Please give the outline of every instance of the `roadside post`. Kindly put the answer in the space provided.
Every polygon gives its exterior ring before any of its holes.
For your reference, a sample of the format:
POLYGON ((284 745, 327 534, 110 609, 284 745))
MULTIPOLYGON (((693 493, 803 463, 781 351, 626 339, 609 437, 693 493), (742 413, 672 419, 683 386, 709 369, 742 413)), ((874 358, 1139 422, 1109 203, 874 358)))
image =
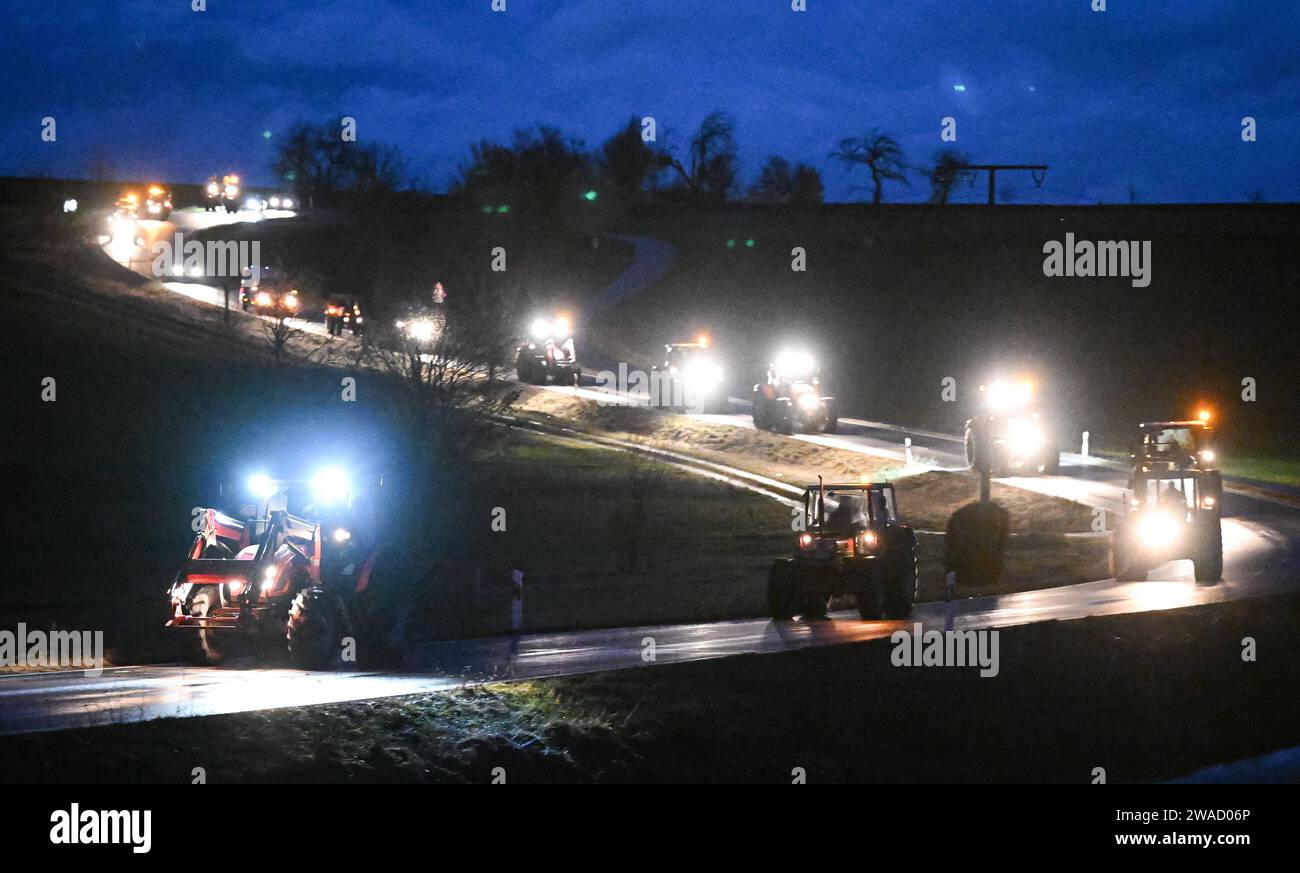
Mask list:
POLYGON ((1089 432, 1085 430, 1082 433, 1081 455, 1086 459, 1089 455, 1089 432))
POLYGON ((512 570, 511 626, 513 631, 517 633, 522 630, 523 620, 523 584, 524 578, 521 570, 512 570))

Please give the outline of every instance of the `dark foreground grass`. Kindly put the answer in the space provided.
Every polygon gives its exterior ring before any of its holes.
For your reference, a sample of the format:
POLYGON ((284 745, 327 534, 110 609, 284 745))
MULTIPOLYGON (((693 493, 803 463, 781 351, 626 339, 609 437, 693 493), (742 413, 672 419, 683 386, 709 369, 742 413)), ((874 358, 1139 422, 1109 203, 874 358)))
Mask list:
POLYGON ((999 675, 981 679, 973 668, 894 668, 889 640, 777 655, 747 656, 554 680, 492 685, 442 694, 6 738, 4 780, 13 782, 114 781, 187 782, 194 767, 204 767, 209 782, 486 782, 503 775, 508 782, 789 782, 796 767, 812 782, 1090 782, 1100 766, 1111 782, 1157 780, 1300 743, 1300 708, 1293 693, 1300 679, 1300 638, 1295 633, 1300 597, 1291 595, 1170 611, 1038 624, 1001 631, 999 675), (1258 661, 1241 660, 1246 636, 1257 644, 1258 661))

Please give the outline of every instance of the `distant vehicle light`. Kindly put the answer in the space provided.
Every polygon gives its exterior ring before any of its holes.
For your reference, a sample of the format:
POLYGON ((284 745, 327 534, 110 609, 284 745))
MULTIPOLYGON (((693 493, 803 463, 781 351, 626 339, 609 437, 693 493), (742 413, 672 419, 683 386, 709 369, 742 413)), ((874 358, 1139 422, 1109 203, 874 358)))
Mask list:
POLYGON ((184 268, 182 264, 177 264, 173 266, 172 272, 174 276, 184 276, 184 268))
POLYGON ((296 294, 290 293, 283 298, 283 304, 287 309, 296 310, 301 305, 298 297, 296 294))
POLYGON ((433 320, 428 318, 418 318, 408 323, 406 327, 407 334, 412 338, 420 342, 426 342, 432 340, 436 333, 436 326, 433 320))
POLYGON ((1197 418, 1202 422, 1208 423, 1211 420, 1212 414, 1209 409, 1200 409, 1197 414, 1197 418))
POLYGON ((272 305, 273 301, 272 295, 268 292, 260 291, 255 295, 254 302, 259 306, 268 306, 272 305))
POLYGON ((214 196, 218 194, 220 190, 219 186, 215 182, 207 184, 207 193, 214 196))
POLYGON ((336 543, 344 543, 351 539, 351 533, 346 528, 338 528, 333 531, 332 538, 336 543))
POLYGON ((1214 451, 1210 449, 1205 449, 1200 451, 1199 455, 1201 460, 1205 462, 1214 462, 1216 455, 1214 451))
POLYGON ((811 534, 807 533, 803 533, 799 538, 799 542, 800 546, 805 548, 812 544, 813 538, 811 534))
POLYGON ((275 208, 279 208, 280 204, 280 197, 272 196, 268 202, 270 207, 275 208))
POLYGON ((262 207, 262 201, 254 197, 248 197, 244 203, 244 209, 251 211, 259 211, 262 207))
POLYGON ((289 198, 283 198, 281 201, 281 207, 287 210, 293 208, 293 201, 289 198))
POLYGON ((194 278, 199 278, 204 275, 202 266, 193 266, 189 271, 189 275, 194 278))
POLYGON ((78 208, 78 201, 75 199, 66 199, 63 204, 63 212, 67 213, 76 212, 78 208))

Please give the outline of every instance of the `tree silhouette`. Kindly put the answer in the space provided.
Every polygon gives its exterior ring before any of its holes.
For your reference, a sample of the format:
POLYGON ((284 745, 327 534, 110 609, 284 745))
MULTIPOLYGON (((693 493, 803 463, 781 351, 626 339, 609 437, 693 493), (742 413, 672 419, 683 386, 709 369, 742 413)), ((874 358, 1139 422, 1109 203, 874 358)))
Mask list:
POLYGON ((894 138, 874 128, 870 133, 862 137, 847 137, 841 140, 838 148, 828 156, 845 164, 847 172, 857 166, 867 166, 873 187, 872 204, 879 204, 882 200, 883 182, 888 181, 903 181, 906 185, 905 164, 901 147, 894 138))

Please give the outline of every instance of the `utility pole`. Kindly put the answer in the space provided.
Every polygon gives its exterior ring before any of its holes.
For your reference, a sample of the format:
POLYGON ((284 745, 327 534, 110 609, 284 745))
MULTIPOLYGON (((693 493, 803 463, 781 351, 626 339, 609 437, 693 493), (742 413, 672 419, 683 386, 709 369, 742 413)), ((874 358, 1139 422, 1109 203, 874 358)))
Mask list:
POLYGON ((994 205, 995 201, 996 179, 996 174, 999 170, 1010 171, 1031 171, 1036 186, 1041 186, 1047 170, 1048 165, 1032 165, 1010 164, 1005 165, 991 164, 959 164, 952 167, 952 171, 986 171, 988 175, 988 205, 994 205))

